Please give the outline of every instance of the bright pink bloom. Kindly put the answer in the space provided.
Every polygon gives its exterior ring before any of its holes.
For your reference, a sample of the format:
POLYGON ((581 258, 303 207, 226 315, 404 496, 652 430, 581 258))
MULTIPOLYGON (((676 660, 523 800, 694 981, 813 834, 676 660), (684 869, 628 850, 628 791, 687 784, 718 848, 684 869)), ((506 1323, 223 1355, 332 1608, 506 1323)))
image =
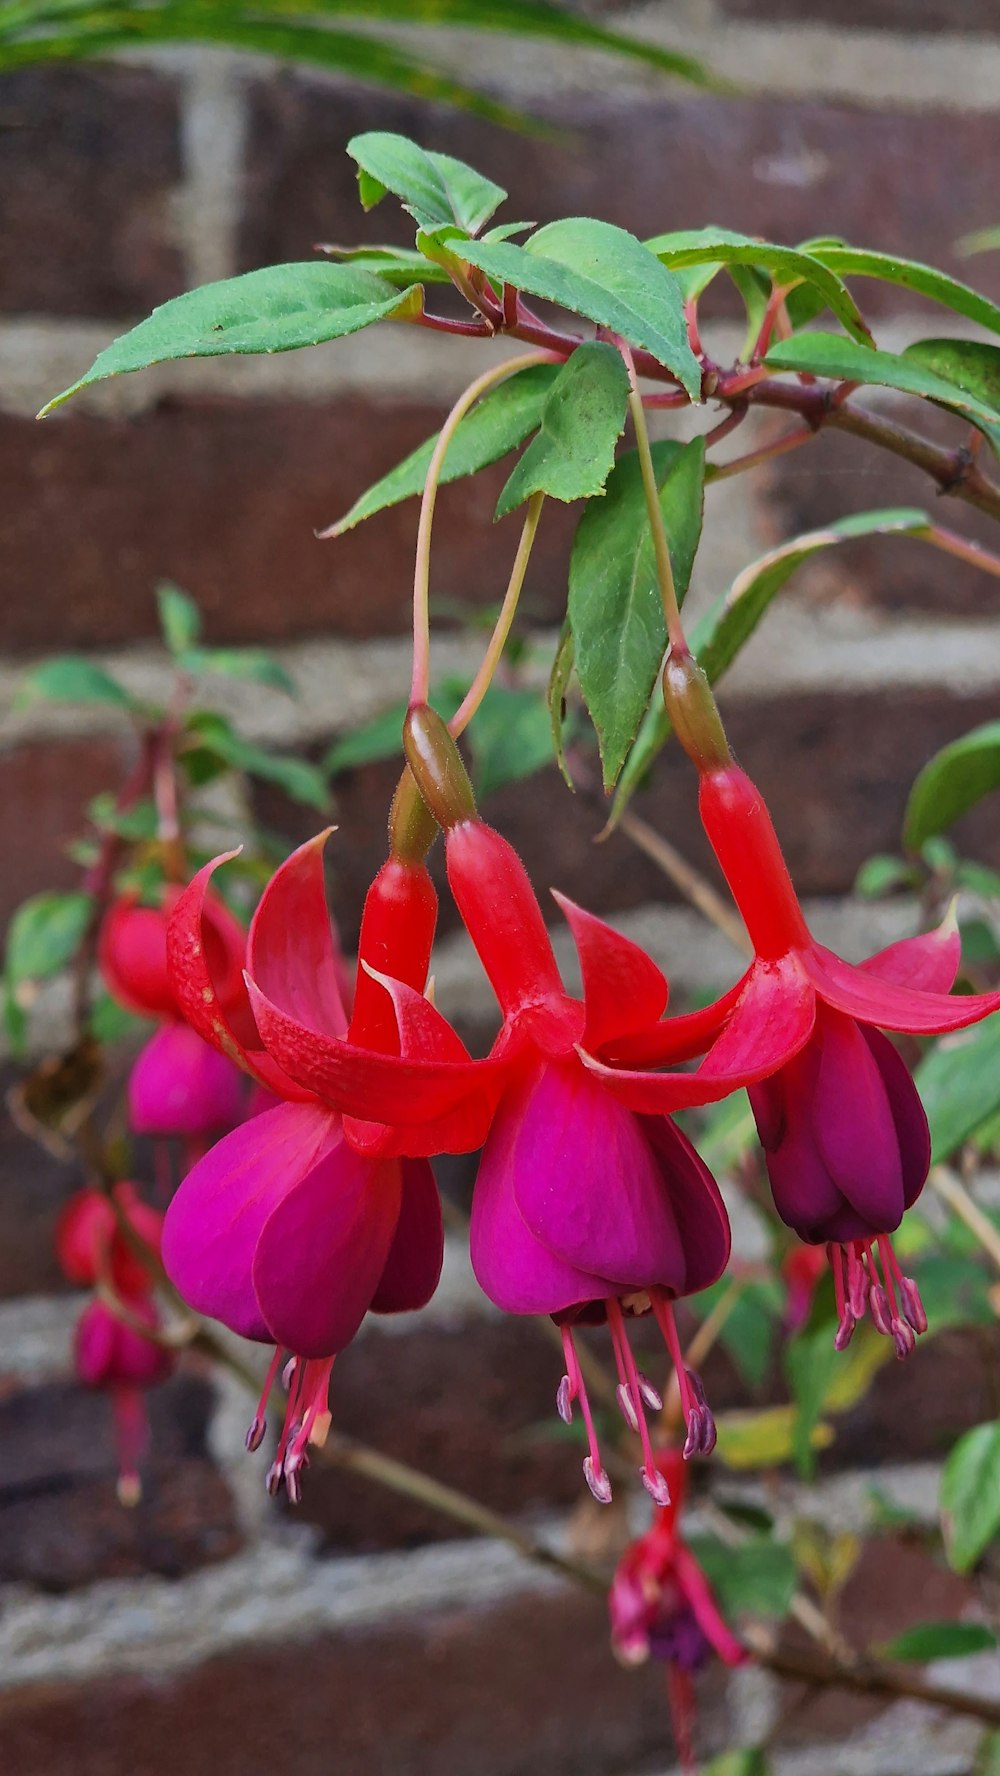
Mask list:
POLYGON ((665 1662, 674 1730, 683 1770, 694 1770, 692 1735, 694 1704, 691 1674, 701 1668, 713 1653, 731 1667, 746 1661, 748 1654, 723 1621, 705 1574, 681 1536, 677 1521, 686 1488, 686 1468, 680 1450, 656 1450, 655 1463, 669 1490, 669 1505, 655 1507, 652 1528, 626 1548, 616 1568, 608 1596, 613 1651, 624 1664, 635 1665, 651 1657, 665 1662))
MULTIPOLYGON (((96 1299, 84 1311, 76 1327, 74 1347, 76 1372, 85 1386, 109 1392, 115 1421, 119 1461, 118 1493, 122 1504, 135 1504, 141 1495, 139 1468, 148 1445, 148 1422, 144 1391, 168 1379, 175 1366, 175 1355, 125 1322, 111 1307, 96 1299)), ((151 1302, 143 1296, 123 1300, 131 1316, 156 1332, 159 1319, 151 1302)))
MULTIPOLYGON (((170 930, 171 967, 179 998, 195 1027, 279 1100, 219 1142, 184 1179, 166 1217, 163 1262, 189 1304, 245 1336, 278 1347, 247 1443, 256 1449, 264 1436, 264 1406, 285 1349, 292 1354, 285 1373, 290 1395, 285 1427, 267 1483, 273 1491, 283 1482, 296 1499, 309 1443, 322 1441, 329 1423, 327 1395, 333 1359, 354 1337, 366 1312, 413 1311, 430 1299, 439 1278, 443 1247, 440 1207, 428 1160, 358 1152, 347 1143, 342 1116, 292 1080, 262 1048, 253 1023, 238 1030, 213 991, 202 938, 201 913, 213 864, 200 871, 176 907, 170 930)), ((323 880, 322 835, 293 854, 270 881, 250 929, 247 976, 285 994, 308 1030, 345 1043, 349 1039, 323 880)), ((362 929, 361 955, 391 962, 399 974, 425 983, 437 902, 425 868, 389 860, 370 890, 362 929)), ((361 968, 351 1029, 352 1044, 397 1042, 389 1002, 361 968)), ((361 1129, 374 1149, 380 1132, 361 1129)))
MULTIPOLYGON (((169 917, 182 892, 177 886, 166 886, 160 907, 142 906, 134 893, 121 895, 111 904, 102 922, 98 945, 98 962, 109 992, 119 1004, 141 1016, 160 1018, 177 1015, 177 1001, 168 971, 166 946, 169 917)), ((246 935, 235 916, 217 896, 207 895, 203 911, 204 940, 217 993, 226 1007, 239 1003, 244 997, 242 974, 246 935)))
POLYGON ((867 1305, 877 1330, 893 1338, 898 1355, 905 1356, 927 1324, 915 1283, 902 1276, 889 1239, 926 1180, 931 1150, 926 1119, 908 1068, 881 1030, 928 1035, 964 1028, 1000 1008, 1000 993, 950 997, 961 951, 957 928, 947 919, 939 931, 897 943, 855 967, 816 943, 808 930, 766 808, 757 789, 738 767, 730 765, 701 772, 700 806, 703 823, 752 939, 756 958, 740 982, 715 1005, 617 1047, 614 1059, 673 1060, 719 1040, 754 996, 760 1031, 776 1062, 769 1076, 748 1083, 778 1214, 806 1242, 829 1245, 840 1317, 836 1343, 842 1349, 867 1305), (794 1041, 774 1043, 774 1031, 785 1019, 789 994, 809 1012, 794 1041))
POLYGON ((242 1120, 247 1111, 247 1094, 244 1077, 228 1058, 219 1053, 182 1021, 173 1019, 164 1022, 137 1056, 130 1073, 127 1090, 129 1125, 135 1133, 196 1140, 227 1130, 242 1120))
POLYGON ((488 1131, 473 1207, 472 1261, 485 1292, 508 1311, 553 1314, 563 1330, 567 1369, 558 1397, 565 1417, 578 1397, 588 1430, 587 1479, 598 1498, 611 1496, 572 1339, 575 1322, 607 1319, 619 1369, 621 1410, 644 1442, 644 1482, 660 1497, 663 1481, 654 1468, 644 1410, 659 1397, 635 1366, 624 1323, 628 1314, 654 1312, 678 1370, 691 1453, 711 1448, 715 1431, 698 1382, 685 1371, 670 1304, 677 1297, 706 1287, 720 1275, 729 1256, 729 1225, 713 1179, 664 1111, 718 1098, 773 1065, 765 1043, 750 1051, 738 1022, 694 1074, 621 1074, 601 1063, 606 1048, 634 1028, 646 1028, 665 1008, 668 983, 644 952, 580 909, 562 902, 580 952, 586 1003, 571 999, 564 990, 538 904, 518 856, 501 836, 477 820, 462 819, 447 834, 447 862, 452 891, 504 1011, 504 1026, 488 1060, 472 1062, 445 1021, 412 986, 378 974, 394 1005, 401 1053, 377 1057, 324 1033, 316 1016, 310 1021, 276 971, 270 989, 253 967, 250 991, 259 1030, 272 1056, 292 1077, 344 1111, 348 1140, 360 1146, 367 1137, 348 1111, 377 1125, 404 1124, 393 1137, 413 1153, 475 1147, 488 1131), (632 1113, 635 1092, 644 1094, 639 1114, 632 1113))

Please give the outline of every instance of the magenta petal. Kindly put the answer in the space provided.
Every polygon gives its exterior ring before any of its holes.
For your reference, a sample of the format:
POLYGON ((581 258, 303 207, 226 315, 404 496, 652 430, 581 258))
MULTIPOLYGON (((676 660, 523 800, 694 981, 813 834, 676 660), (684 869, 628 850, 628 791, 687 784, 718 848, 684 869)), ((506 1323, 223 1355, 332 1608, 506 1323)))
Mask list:
POLYGON ((811 1112, 811 1104, 819 1067, 818 1050, 811 1042, 795 1059, 768 1081, 748 1088, 748 1094, 766 1156, 768 1174, 775 1206, 781 1219, 804 1240, 828 1238, 825 1228, 831 1219, 845 1209, 844 1199, 818 1150, 811 1112))
POLYGON ((342 1144, 341 1119, 319 1105, 282 1104, 253 1118, 217 1143, 184 1178, 165 1215, 161 1253, 167 1274, 190 1307, 220 1321, 242 1336, 271 1343, 272 1337, 252 1289, 252 1260, 264 1222, 280 1200, 325 1154, 342 1144))
POLYGON ((168 1136, 194 1137, 229 1128, 244 1116, 245 1092, 241 1072, 222 1054, 208 1044, 185 1023, 165 1023, 147 1043, 134 1064, 128 1083, 129 1120, 134 1132, 168 1136))
POLYGON ((602 921, 553 890, 553 896, 569 923, 580 961, 587 1021, 581 1043, 592 1054, 617 1038, 661 1019, 668 1000, 668 984, 662 973, 645 951, 602 921))
POLYGON ((432 1298, 440 1278, 443 1256, 443 1229, 440 1201, 432 1169, 426 1159, 404 1159, 402 1163, 402 1194, 399 1218, 384 1268, 370 1309, 381 1314, 418 1310, 432 1298))
POLYGON ((640 1126, 659 1163, 663 1186, 668 1194, 685 1259, 684 1294, 692 1294, 711 1286, 724 1272, 731 1253, 731 1230, 727 1212, 714 1177, 684 1133, 668 1117, 641 1117, 640 1126))
POLYGON ((530 1232, 575 1268, 604 1276, 627 1288, 643 1288, 657 1284, 682 1292, 685 1281, 685 1256, 661 1168, 638 1121, 577 1064, 547 1065, 513 1095, 518 1108, 518 1124, 513 1140, 513 1187, 516 1203, 530 1232))
POLYGON ((848 1016, 883 1029, 916 1034, 934 1034, 966 1027, 1000 1009, 1000 992, 986 994, 953 996, 900 986, 847 963, 821 946, 814 945, 804 955, 805 964, 816 991, 825 1002, 848 1016))
POLYGON ((358 1155, 341 1139, 283 1194, 265 1220, 253 1254, 252 1283, 263 1316, 276 1342, 305 1357, 329 1357, 344 1349, 356 1333, 373 1300, 386 1263, 400 1213, 401 1173, 398 1161, 373 1161, 358 1155))
POLYGON ((896 942, 873 955, 859 965, 862 972, 895 985, 936 993, 949 994, 957 975, 961 956, 961 940, 956 921, 950 913, 938 928, 933 931, 896 942))
POLYGON ((553 1314, 584 1303, 617 1295, 617 1284, 577 1268, 556 1255, 530 1233, 516 1203, 514 1191, 521 1109, 521 1093, 511 1093, 502 1101, 483 1152, 474 1192, 470 1232, 470 1252, 475 1275, 486 1296, 504 1311, 514 1313, 553 1314))
POLYGON ((889 1232, 897 1226, 903 1213, 903 1186, 900 1153, 892 1111, 879 1066, 855 1021, 825 1009, 817 1026, 819 1063, 811 1110, 818 1149, 841 1193, 872 1227, 889 1232))
POLYGON ((325 888, 322 853, 330 829, 299 847, 276 872, 265 889, 251 925, 247 948, 248 973, 263 993, 284 1012, 312 1030, 341 1038, 347 1031, 347 1017, 341 996, 339 970, 325 888))
MULTIPOLYGON (((901 1159, 904 1207, 909 1209, 919 1196, 928 1175, 931 1157, 931 1137, 926 1115, 909 1068, 890 1040, 879 1031, 862 1028, 862 1034, 878 1066, 893 1118, 901 1159)), ((878 1231, 893 1231, 889 1226, 878 1231)))

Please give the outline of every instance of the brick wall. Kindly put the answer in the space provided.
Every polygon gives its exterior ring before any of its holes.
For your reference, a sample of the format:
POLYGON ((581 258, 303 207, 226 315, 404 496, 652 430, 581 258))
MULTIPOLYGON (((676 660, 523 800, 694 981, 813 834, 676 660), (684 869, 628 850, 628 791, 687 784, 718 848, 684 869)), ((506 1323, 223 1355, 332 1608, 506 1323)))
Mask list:
MULTIPOLYGON (((74 874, 61 849, 86 799, 122 769, 128 736, 102 712, 13 711, 22 668, 45 650, 94 649, 138 689, 156 690, 164 665, 150 646, 153 582, 171 576, 196 595, 215 642, 268 641, 301 684, 300 702, 232 686, 230 706, 255 736, 318 745, 401 694, 415 512, 405 506, 333 545, 313 534, 437 423, 445 400, 481 362, 474 352, 392 330, 273 360, 186 364, 100 387, 39 427, 31 415, 130 322, 191 283, 310 252, 313 243, 399 235, 390 211, 362 218, 343 144, 360 127, 400 128, 501 178, 518 214, 596 213, 637 229, 718 223, 789 240, 825 232, 962 267, 948 243, 998 218, 987 169, 996 152, 1000 33, 988 0, 692 0, 607 8, 616 21, 700 54, 742 86, 735 99, 695 94, 603 62, 469 38, 459 60, 567 130, 546 147, 425 106, 220 54, 179 52, 148 63, 29 71, 0 82, 0 173, 5 251, 0 271, 0 737, 5 845, 0 861, 0 909, 74 874)), ((431 1517, 330 1473, 312 1475, 296 1522, 264 1501, 259 1466, 240 1457, 246 1402, 192 1366, 159 1394, 148 1497, 131 1515, 117 1509, 103 1403, 72 1390, 66 1357, 75 1301, 58 1291, 49 1245, 53 1218, 72 1181, 55 1161, 6 1130, 0 1150, 0 1733, 9 1767, 27 1776, 235 1776, 264 1767, 322 1773, 639 1776, 671 1761, 657 1674, 622 1674, 608 1657, 604 1614, 495 1547, 468 1543, 431 1517)), ((856 954, 907 929, 907 907, 857 908, 845 900, 860 861, 895 844, 908 781, 939 744, 995 713, 1000 661, 986 582, 908 541, 871 541, 802 572, 786 600, 776 657, 762 634, 733 673, 725 704, 740 754, 770 798, 797 878, 825 929, 856 954)), ((415 1328, 367 1332, 338 1365, 337 1420, 342 1427, 561 1534, 580 1530, 576 1461, 520 1435, 549 1413, 555 1362, 532 1329, 487 1314, 456 1251, 442 1295, 415 1328)), ((771 1734, 782 1776, 827 1770, 938 1775, 969 1768, 972 1728, 935 1722, 914 1705, 847 1705, 747 1672, 701 1685, 706 1748, 771 1734)), ((552 771, 527 795, 506 789, 486 806, 542 879, 623 920, 688 985, 730 979, 734 963, 620 837, 595 850, 598 814, 564 794, 552 771)), ((707 598, 765 546, 849 509, 928 500, 917 473, 831 436, 757 474, 711 488, 696 596, 707 598)), ((829 1464, 878 1460, 881 1484, 931 1514, 942 1440, 988 1410, 985 1377, 956 1340, 941 1339, 859 1408, 829 1464)), ((963 1588, 903 1548, 868 1561, 850 1603, 870 1637, 960 1606, 963 1588)), ((507 571, 503 551, 482 550, 491 502, 479 489, 443 493, 433 569, 439 595, 495 599, 507 571)), ((342 782, 335 890, 348 935, 380 851, 391 774, 373 766, 342 782)), ((639 807, 703 864, 686 768, 670 759, 639 807)), ((525 608, 542 631, 556 616, 570 528, 547 525, 529 577, 525 608)), ((470 1026, 490 1013, 469 954, 446 919, 438 983, 470 1026)), ((860 1523, 864 1491, 841 1472, 811 1510, 860 1523)), ((916 310, 880 291, 881 341, 902 341, 923 323, 916 310)), ((35 1020, 38 1044, 57 1042, 64 997, 56 985, 35 1020)), ((261 811, 292 840, 312 822, 272 795, 261 811)), ((996 826, 977 820, 967 839, 1000 866, 996 826)), ((452 634, 438 648, 443 669, 469 661, 470 644, 452 634)), ((977 261, 976 277, 1000 298, 1000 254, 977 261)), ((739 1392, 721 1359, 711 1381, 722 1404, 739 1392)), ((982 534, 963 509, 947 510, 953 527, 982 534)))

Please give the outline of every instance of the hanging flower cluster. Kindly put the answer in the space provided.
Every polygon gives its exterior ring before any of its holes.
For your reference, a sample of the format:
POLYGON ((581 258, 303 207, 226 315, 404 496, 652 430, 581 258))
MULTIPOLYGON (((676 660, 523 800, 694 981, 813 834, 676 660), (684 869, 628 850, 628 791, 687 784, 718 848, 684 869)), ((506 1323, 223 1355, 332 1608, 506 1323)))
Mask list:
POLYGON ((586 1433, 585 1479, 599 1501, 612 1496, 574 1337, 580 1325, 607 1324, 624 1420, 640 1439, 642 1483, 662 1508, 670 1494, 649 1418, 661 1408, 660 1390, 636 1365, 629 1322, 652 1315, 676 1371, 688 1456, 712 1451, 716 1429, 699 1379, 684 1361, 673 1304, 717 1281, 730 1258, 730 1225, 714 1179, 672 1116, 748 1088, 779 1216, 808 1247, 826 1247, 834 1273, 841 1349, 865 1311, 904 1357, 927 1322, 914 1281, 902 1275, 890 1238, 924 1183, 930 1159, 926 1120, 907 1068, 883 1030, 929 1033, 968 1026, 1000 1005, 1000 995, 948 996, 959 962, 955 926, 897 944, 855 969, 819 946, 808 932, 762 798, 731 758, 701 681, 680 662, 664 690, 700 776, 701 818, 755 946, 754 962, 732 989, 703 1011, 669 1017, 667 981, 649 955, 588 912, 556 895, 579 954, 583 995, 569 994, 560 977, 539 902, 516 851, 482 820, 449 729, 424 702, 412 705, 403 732, 408 763, 390 822, 390 852, 365 902, 353 1009, 344 1004, 322 874, 323 834, 288 858, 266 888, 248 936, 245 979, 253 1022, 236 1020, 211 966, 210 864, 174 904, 167 947, 175 999, 194 1029, 280 1101, 222 1139, 188 1173, 167 1213, 162 1254, 169 1275, 191 1306, 276 1349, 263 1398, 247 1437, 252 1449, 263 1440, 266 1394, 283 1363, 290 1404, 268 1483, 298 1497, 309 1446, 326 1436, 330 1369, 367 1314, 414 1310, 434 1293, 442 1258, 441 1217, 428 1158, 481 1149, 471 1222, 472 1264, 485 1294, 505 1312, 550 1315, 561 1330, 566 1364, 556 1403, 567 1421, 578 1406, 586 1433), (438 831, 443 832, 449 889, 498 1000, 503 1024, 488 1056, 474 1059, 426 992, 437 905, 424 858, 438 831))

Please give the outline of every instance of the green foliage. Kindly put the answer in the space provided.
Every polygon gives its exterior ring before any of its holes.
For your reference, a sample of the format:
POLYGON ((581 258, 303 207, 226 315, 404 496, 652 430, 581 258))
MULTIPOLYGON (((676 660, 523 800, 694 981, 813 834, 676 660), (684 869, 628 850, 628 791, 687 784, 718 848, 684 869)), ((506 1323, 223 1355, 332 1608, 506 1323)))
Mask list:
POLYGON ((45 416, 81 389, 98 381, 172 360, 219 355, 273 353, 300 348, 352 334, 382 319, 411 317, 420 311, 423 296, 419 286, 401 291, 374 275, 350 265, 321 262, 271 266, 192 290, 161 305, 149 317, 102 351, 84 376, 45 405, 39 417, 45 416))
POLYGON ((709 1763, 702 1766, 703 1776, 769 1776, 771 1766, 763 1749, 759 1747, 745 1747, 728 1751, 713 1759, 709 1763))
POLYGON ((645 243, 674 272, 696 266, 700 274, 696 283, 687 287, 688 295, 703 289, 719 269, 737 266, 756 268, 766 274, 776 287, 793 288, 803 283, 812 286, 823 305, 829 307, 852 337, 869 346, 873 344, 872 335, 849 291, 833 271, 807 252, 765 242, 728 230, 709 227, 698 230, 661 234, 645 243))
POLYGON ((899 354, 869 349, 847 338, 819 332, 806 332, 772 346, 764 360, 768 367, 778 370, 806 371, 819 376, 885 387, 933 400, 968 420, 984 433, 996 449, 1000 444, 1000 409, 925 366, 911 353, 899 354))
POLYGON ((929 338, 910 344, 903 355, 969 394, 997 415, 997 423, 991 427, 984 424, 981 428, 990 439, 995 449, 1000 451, 1000 347, 977 341, 947 338, 929 338))
POLYGON ((941 749, 920 772, 910 793, 904 818, 904 843, 910 850, 919 850, 928 838, 945 830, 984 796, 1000 786, 1000 721, 992 721, 982 725, 941 749))
MULTIPOLYGON (((510 782, 522 780, 553 761, 553 742, 545 705, 537 691, 495 683, 489 689, 464 738, 469 745, 471 773, 477 793, 482 797, 510 782)), ((401 731, 407 703, 401 701, 335 742, 324 759, 324 769, 334 777, 346 771, 386 759, 402 759, 401 731)), ((450 721, 465 696, 465 682, 451 677, 433 687, 430 701, 443 720, 450 721)))
POLYGON ((479 0, 253 0, 212 0, 211 6, 189 0, 9 0, 0 9, 0 71, 47 61, 70 61, 175 43, 206 43, 313 65, 420 98, 461 107, 510 127, 524 127, 531 120, 443 68, 429 53, 412 53, 413 27, 472 30, 552 41, 565 47, 598 50, 637 61, 673 77, 700 85, 710 84, 709 74, 697 60, 611 29, 546 0, 497 0, 485 8, 479 0), (402 42, 393 41, 392 30, 405 27, 402 42))
MULTIPOLYGON (((637 452, 621 455, 607 484, 604 500, 586 506, 574 539, 569 572, 569 618, 574 636, 576 673, 598 736, 606 788, 616 782, 649 702, 666 646, 666 630, 637 452)), ((686 595, 701 530, 704 445, 700 438, 686 445, 666 441, 653 447, 653 460, 678 597, 686 595)))
POLYGON ((505 190, 464 163, 447 155, 426 151, 402 135, 385 132, 370 132, 352 137, 346 151, 358 164, 359 192, 364 209, 369 210, 391 191, 423 230, 432 230, 442 225, 451 225, 471 235, 477 233, 508 195, 505 190))
POLYGON ((110 674, 90 660, 83 657, 66 655, 48 659, 32 670, 24 680, 18 695, 18 703, 22 706, 37 697, 74 703, 102 703, 130 711, 136 708, 135 700, 123 685, 110 674))
MULTIPOLYGON (((329 807, 329 793, 324 773, 317 767, 295 756, 272 753, 240 736, 224 716, 212 711, 196 711, 189 716, 186 729, 192 740, 192 751, 197 759, 207 758, 223 767, 235 768, 261 780, 273 783, 294 800, 327 812, 329 807)), ((197 781, 207 780, 202 776, 196 776, 197 781)), ((182 753, 182 762, 190 755, 182 753)))
POLYGON ((177 655, 177 665, 182 671, 195 675, 205 674, 249 680, 281 691, 291 697, 297 697, 298 689, 293 678, 279 661, 262 649, 252 648, 214 648, 195 647, 185 649, 177 655))
POLYGON ((76 953, 88 924, 93 904, 89 895, 78 891, 60 892, 46 890, 21 903, 12 917, 7 932, 3 974, 4 1018, 9 1039, 16 1053, 20 1051, 26 1031, 26 1011, 33 998, 37 983, 49 978, 65 966, 76 953))
POLYGON ((993 1630, 981 1623, 953 1621, 923 1623, 872 1649, 878 1657, 894 1661, 925 1663, 939 1659, 962 1658, 997 1647, 997 1637, 993 1630))
POLYGON ((157 603, 162 636, 165 644, 172 655, 177 656, 188 653, 194 649, 200 638, 202 626, 201 615, 193 599, 172 583, 164 582, 157 587, 157 603))
POLYGON ((560 369, 549 390, 541 412, 539 430, 518 461, 500 495, 495 515, 498 520, 537 492, 567 502, 601 495, 614 465, 616 444, 624 428, 629 392, 628 376, 620 352, 605 343, 581 345, 560 369))
MULTIPOLYGON (((540 424, 547 397, 560 369, 559 365, 542 364, 527 367, 487 392, 458 425, 449 443, 440 478, 442 484, 471 474, 506 455, 540 424)), ((421 493, 438 435, 433 435, 363 494, 343 517, 321 534, 325 537, 335 538, 379 511, 421 493)))
POLYGON ((924 296, 994 332, 1000 332, 1000 308, 970 287, 940 271, 917 261, 850 246, 838 240, 820 239, 803 243, 799 249, 843 278, 858 277, 888 283, 924 296))
POLYGON ((795 1563, 789 1546, 768 1537, 756 1537, 736 1545, 725 1543, 713 1536, 696 1536, 690 1540, 691 1550, 706 1572, 722 1608, 728 1616, 751 1615, 779 1618, 786 1615, 796 1581, 795 1563))
POLYGON ((492 279, 551 302, 623 336, 633 345, 647 350, 675 375, 694 401, 700 398, 701 368, 688 343, 681 291, 676 279, 638 239, 619 227, 591 218, 571 218, 544 225, 521 246, 507 242, 462 242, 462 257, 492 279))
POLYGON ((940 1493, 941 1518, 946 1551, 951 1564, 958 1572, 967 1572, 974 1566, 1000 1529, 1000 1422, 979 1425, 961 1437, 951 1450, 943 1471, 940 1493))
POLYGON ((933 1162, 945 1161, 1000 1108, 1000 1014, 967 1031, 963 1031, 930 1049, 917 1067, 915 1078, 931 1129, 933 1162))

